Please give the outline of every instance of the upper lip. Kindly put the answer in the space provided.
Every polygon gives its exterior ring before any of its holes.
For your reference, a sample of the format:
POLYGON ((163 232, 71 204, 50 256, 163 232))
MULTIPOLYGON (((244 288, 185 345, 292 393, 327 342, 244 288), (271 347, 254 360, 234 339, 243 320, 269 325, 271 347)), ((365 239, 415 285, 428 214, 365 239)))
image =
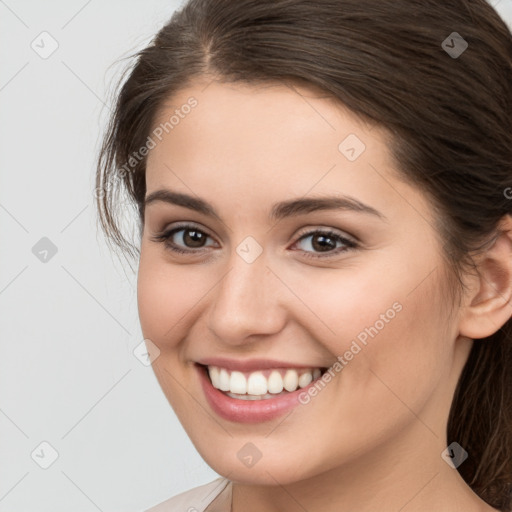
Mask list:
POLYGON ((275 368, 296 368, 300 369, 317 368, 327 368, 323 366, 309 364, 307 365, 285 361, 262 359, 256 359, 238 360, 226 358, 213 357, 211 358, 206 358, 196 361, 196 363, 205 366, 215 366, 227 369, 233 371, 249 372, 257 370, 261 370, 275 368))

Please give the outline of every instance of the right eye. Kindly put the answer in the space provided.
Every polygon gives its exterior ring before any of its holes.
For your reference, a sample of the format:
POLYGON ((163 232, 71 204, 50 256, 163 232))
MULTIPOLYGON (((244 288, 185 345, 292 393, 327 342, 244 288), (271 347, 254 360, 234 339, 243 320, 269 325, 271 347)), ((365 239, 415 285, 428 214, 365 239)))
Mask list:
POLYGON ((154 241, 159 242, 163 242, 168 249, 177 253, 185 253, 190 254, 200 252, 204 252, 196 250, 208 247, 206 243, 210 236, 193 225, 181 225, 181 226, 173 228, 157 234, 151 238, 154 241))

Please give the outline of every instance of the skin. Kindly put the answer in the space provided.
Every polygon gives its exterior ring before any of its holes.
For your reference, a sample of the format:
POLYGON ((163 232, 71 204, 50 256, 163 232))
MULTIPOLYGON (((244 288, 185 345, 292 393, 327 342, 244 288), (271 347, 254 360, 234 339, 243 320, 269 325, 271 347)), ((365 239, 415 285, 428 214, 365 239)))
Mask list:
POLYGON ((216 208, 219 218, 161 201, 146 205, 138 280, 138 303, 142 332, 161 352, 152 364, 160 385, 194 445, 210 467, 233 482, 233 511, 405 511, 495 511, 481 500, 440 456, 447 445, 446 425, 455 387, 475 336, 492 334, 509 318, 511 239, 504 235, 482 261, 483 277, 467 276, 468 291, 452 315, 446 264, 426 194, 399 179, 384 130, 372 127, 322 94, 302 87, 197 81, 168 100, 155 123, 156 127, 192 96, 199 102, 150 152, 147 163, 147 194, 163 188, 200 197, 216 208), (315 398, 286 416, 259 424, 238 424, 218 417, 207 403, 193 365, 199 358, 217 356, 239 359, 268 358, 328 368, 350 348, 351 342, 397 302, 403 307, 315 398), (386 219, 365 213, 338 209, 315 211, 273 222, 268 216, 273 204, 286 199, 332 195, 349 195, 379 211, 386 219), (180 222, 190 222, 209 236, 204 248, 190 247, 189 232, 178 232, 171 240, 196 254, 177 254, 153 237, 180 222), (316 229, 329 229, 360 242, 357 249, 348 249, 340 242, 329 252, 316 252, 312 236, 300 238, 316 229), (366 150, 351 163, 337 147, 351 133, 365 143, 366 150), (248 235, 254 238, 264 251, 253 263, 247 263, 235 250, 248 235), (236 454, 247 443, 255 444, 262 457, 252 468, 242 464, 236 454))

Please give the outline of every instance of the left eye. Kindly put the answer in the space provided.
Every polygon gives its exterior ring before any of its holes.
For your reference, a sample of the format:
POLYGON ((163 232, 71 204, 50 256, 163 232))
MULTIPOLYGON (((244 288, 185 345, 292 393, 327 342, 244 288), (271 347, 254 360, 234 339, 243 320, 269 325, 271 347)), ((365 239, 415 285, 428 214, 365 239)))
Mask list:
POLYGON ((318 230, 318 231, 311 232, 304 235, 294 244, 297 245, 302 243, 302 250, 315 253, 324 253, 328 252, 331 253, 335 252, 336 253, 352 249, 357 247, 356 243, 332 231, 322 231, 318 230), (343 251, 337 251, 340 247, 343 251))

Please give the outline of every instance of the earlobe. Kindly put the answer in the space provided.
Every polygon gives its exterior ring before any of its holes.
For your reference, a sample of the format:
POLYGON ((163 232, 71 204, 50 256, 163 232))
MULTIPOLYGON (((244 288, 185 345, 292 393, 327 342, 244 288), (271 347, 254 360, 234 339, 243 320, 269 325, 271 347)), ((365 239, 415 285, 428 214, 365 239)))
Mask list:
POLYGON ((512 219, 511 215, 505 215, 501 220, 497 228, 498 235, 493 245, 475 259, 477 265, 478 273, 471 277, 471 291, 467 294, 464 308, 461 314, 459 329, 461 335, 474 339, 480 339, 488 337, 500 329, 509 319, 512 315, 512 219))

